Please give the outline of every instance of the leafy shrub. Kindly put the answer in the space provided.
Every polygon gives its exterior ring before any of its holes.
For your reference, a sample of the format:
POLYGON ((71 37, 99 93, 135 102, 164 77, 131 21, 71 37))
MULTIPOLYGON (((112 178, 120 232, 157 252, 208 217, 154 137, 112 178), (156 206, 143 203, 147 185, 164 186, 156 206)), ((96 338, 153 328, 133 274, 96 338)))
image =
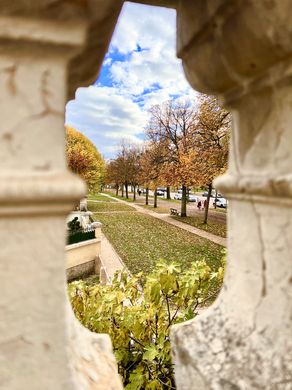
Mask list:
POLYGON ((84 231, 81 226, 80 222, 77 217, 73 217, 75 218, 73 219, 67 223, 68 228, 67 245, 69 245, 84 241, 90 240, 95 238, 95 230, 84 231))
POLYGON ((69 234, 67 238, 67 245, 71 245, 77 243, 89 240, 95 239, 95 230, 90 230, 92 231, 80 231, 74 232, 69 234))
POLYGON ((81 231, 81 225, 79 219, 78 221, 78 217, 74 217, 72 220, 67 223, 68 228, 70 233, 73 233, 81 231))
POLYGON ((171 324, 179 323, 193 318, 198 314, 197 309, 211 302, 217 295, 222 283, 223 275, 223 266, 219 268, 217 272, 213 272, 204 260, 191 264, 187 271, 181 272, 180 264, 161 261, 157 265, 153 273, 146 277, 141 273, 132 276, 125 272, 116 274, 111 285, 102 285, 88 286, 83 281, 72 282, 69 286, 69 295, 73 309, 77 318, 90 330, 99 333, 107 333, 111 336, 120 373, 123 379, 126 390, 151 389, 155 390, 175 388, 173 366, 171 361, 169 333, 171 324))

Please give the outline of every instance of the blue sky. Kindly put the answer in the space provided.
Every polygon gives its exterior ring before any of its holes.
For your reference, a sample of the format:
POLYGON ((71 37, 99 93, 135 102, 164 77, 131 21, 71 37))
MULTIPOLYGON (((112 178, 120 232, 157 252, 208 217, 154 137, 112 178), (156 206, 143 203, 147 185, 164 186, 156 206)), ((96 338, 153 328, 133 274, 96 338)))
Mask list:
POLYGON ((68 103, 66 109, 66 124, 72 126, 83 133, 94 143, 105 158, 113 158, 122 139, 136 143, 141 143, 143 138, 143 130, 147 123, 148 115, 148 110, 153 104, 157 104, 172 98, 176 98, 181 96, 194 97, 193 93, 184 76, 181 63, 175 56, 175 10, 129 3, 125 3, 113 36, 109 50, 105 58, 98 80, 90 87, 77 89, 75 99, 68 103))

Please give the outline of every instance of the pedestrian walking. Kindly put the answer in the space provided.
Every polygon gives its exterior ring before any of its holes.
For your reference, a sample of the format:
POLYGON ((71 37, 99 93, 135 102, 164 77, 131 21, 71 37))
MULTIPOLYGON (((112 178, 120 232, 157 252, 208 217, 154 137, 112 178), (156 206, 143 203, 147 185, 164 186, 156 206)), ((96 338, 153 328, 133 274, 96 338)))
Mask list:
POLYGON ((200 200, 199 201, 197 205, 198 210, 200 211, 201 210, 202 204, 200 200))

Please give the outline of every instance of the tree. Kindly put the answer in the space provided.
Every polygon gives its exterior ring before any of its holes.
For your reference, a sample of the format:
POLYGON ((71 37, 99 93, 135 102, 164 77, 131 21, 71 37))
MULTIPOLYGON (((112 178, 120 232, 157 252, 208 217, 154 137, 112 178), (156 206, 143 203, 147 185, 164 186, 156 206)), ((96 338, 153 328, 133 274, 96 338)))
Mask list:
POLYGON ((140 165, 141 153, 141 148, 140 148, 136 145, 133 144, 128 147, 126 154, 129 181, 133 189, 133 201, 137 200, 136 199, 136 190, 137 186, 141 183, 141 179, 140 175, 141 169, 140 165))
POLYGON ((149 152, 149 148, 145 147, 141 155, 140 162, 140 166, 141 184, 143 184, 146 190, 145 203, 147 206, 149 203, 149 189, 151 185, 152 178, 152 174, 151 174, 153 166, 153 162, 151 156, 149 152))
POLYGON ((168 264, 162 261, 157 264, 153 273, 147 277, 142 274, 130 275, 126 272, 117 273, 110 285, 88 285, 82 281, 73 282, 68 286, 70 300, 77 319, 90 330, 99 333, 108 333, 112 339, 114 351, 118 365, 119 372, 123 379, 125 390, 148 389, 162 390, 175 388, 174 377, 174 367, 171 361, 170 346, 170 328, 172 324, 179 323, 194 318, 198 313, 198 308, 211 303, 217 295, 221 287, 224 273, 224 263, 216 272, 212 271, 205 261, 194 262, 187 270, 182 270, 179 264, 175 263, 168 264))
POLYGON ((129 143, 122 141, 119 148, 116 159, 111 161, 108 167, 109 171, 107 180, 111 181, 117 184, 121 184, 122 188, 122 197, 124 193, 124 187, 126 192, 126 198, 128 198, 128 188, 130 184, 133 187, 134 191, 133 201, 136 197, 136 188, 140 181, 139 179, 141 150, 137 145, 129 143))
POLYGON ((100 190, 101 185, 103 184, 105 173, 105 165, 104 160, 101 155, 91 141, 81 133, 71 127, 66 127, 66 146, 67 160, 69 168, 83 179, 87 184, 89 191, 93 191, 100 190))
POLYGON ((193 147, 197 150, 196 157, 194 161, 194 169, 196 181, 199 185, 208 187, 208 191, 207 204, 205 208, 204 223, 207 223, 210 198, 212 189, 212 182, 214 178, 223 173, 227 169, 229 141, 231 128, 231 114, 219 105, 217 98, 203 94, 199 97, 200 105, 196 118, 193 137, 193 147))
POLYGON ((163 170, 164 180, 167 185, 182 185, 181 216, 186 216, 187 186, 191 184, 192 179, 192 175, 187 174, 187 168, 186 161, 190 159, 194 152, 191 147, 192 143, 191 138, 193 134, 194 120, 195 110, 189 101, 168 101, 160 105, 152 106, 150 110, 150 118, 147 130, 148 138, 154 143, 158 144, 161 149, 165 151, 164 160, 164 166, 163 170))
POLYGON ((159 184, 163 184, 162 174, 161 174, 163 166, 165 162, 165 156, 166 152, 163 147, 163 145, 155 142, 148 142, 141 156, 140 163, 140 175, 141 181, 146 187, 146 205, 148 205, 148 200, 149 188, 152 188, 154 191, 154 208, 158 207, 157 206, 157 188, 159 184))
POLYGON ((116 160, 119 167, 119 172, 121 176, 122 190, 122 197, 124 194, 124 187, 126 192, 126 197, 128 200, 128 195, 129 175, 129 171, 127 153, 128 146, 126 144, 124 140, 121 143, 116 160))
POLYGON ((110 184, 114 184, 114 185, 116 189, 116 196, 118 196, 119 187, 121 183, 121 176, 119 164, 119 161, 115 160, 110 160, 106 166, 106 172, 105 179, 106 183, 110 184))
POLYGON ((124 194, 124 187, 126 191, 126 196, 128 199, 128 188, 130 184, 134 190, 133 197, 134 202, 136 198, 136 188, 140 183, 140 174, 141 170, 140 165, 141 152, 141 148, 134 144, 128 143, 122 141, 119 148, 116 158, 110 161, 107 165, 106 173, 107 171, 106 179, 107 183, 115 185, 116 191, 117 196, 118 194, 118 190, 121 184, 122 192, 122 197, 124 194))

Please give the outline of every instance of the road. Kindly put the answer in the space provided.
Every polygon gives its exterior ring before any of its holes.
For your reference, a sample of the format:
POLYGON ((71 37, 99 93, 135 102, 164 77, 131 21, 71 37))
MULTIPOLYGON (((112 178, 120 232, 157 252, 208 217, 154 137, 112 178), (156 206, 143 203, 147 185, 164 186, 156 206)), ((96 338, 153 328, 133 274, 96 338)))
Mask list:
MULTIPOLYGON (((210 198, 210 204, 209 213, 208 217, 210 221, 226 223, 227 217, 226 219, 227 214, 224 209, 214 209, 213 204, 213 198, 210 198)), ((180 210, 181 202, 173 200, 167 200, 161 197, 158 197, 158 207, 165 209, 165 212, 168 213, 170 208, 175 208, 180 210)), ((197 203, 193 202, 187 203, 187 216, 203 216, 204 211, 197 208, 197 203)), ((140 196, 136 193, 136 204, 141 205, 145 204, 145 195, 140 196)), ((151 194, 149 197, 149 205, 153 205, 153 197, 151 194)), ((196 194, 203 203, 206 198, 196 194)), ((133 193, 129 193, 129 198, 133 199, 133 193)), ((116 193, 112 190, 108 190, 109 193, 116 193)), ((171 197, 176 193, 171 193, 171 197)))

